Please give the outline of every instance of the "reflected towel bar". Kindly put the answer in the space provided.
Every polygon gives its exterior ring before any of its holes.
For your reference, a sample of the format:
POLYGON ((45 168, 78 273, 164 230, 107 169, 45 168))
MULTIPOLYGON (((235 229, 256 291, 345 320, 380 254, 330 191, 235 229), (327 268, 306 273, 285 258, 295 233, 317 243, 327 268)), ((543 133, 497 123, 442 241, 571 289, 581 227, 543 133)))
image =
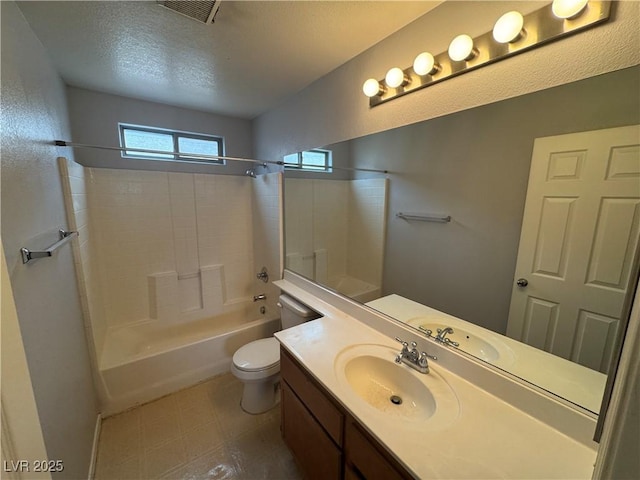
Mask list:
POLYGON ((407 220, 423 221, 432 222, 447 223, 451 221, 451 216, 443 215, 425 214, 427 215, 419 214, 415 214, 398 212, 396 215, 397 218, 401 218, 407 220))
POLYGON ((47 249, 43 251, 32 251, 26 248, 21 248, 22 260, 24 265, 33 259, 48 257, 52 256, 53 252, 65 244, 73 238, 78 236, 78 232, 72 231, 66 231, 60 228, 59 233, 60 239, 52 245, 47 249))

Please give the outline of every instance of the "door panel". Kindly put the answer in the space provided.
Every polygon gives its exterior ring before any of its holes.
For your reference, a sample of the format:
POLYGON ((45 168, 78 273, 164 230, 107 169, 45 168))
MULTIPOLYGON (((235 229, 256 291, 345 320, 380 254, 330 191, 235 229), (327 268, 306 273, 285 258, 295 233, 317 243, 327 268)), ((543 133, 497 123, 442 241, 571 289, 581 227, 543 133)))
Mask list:
POLYGON ((535 248, 534 266, 533 271, 535 273, 563 279, 566 272, 566 264, 569 253, 574 206, 577 199, 575 197, 563 198, 545 197, 543 202, 537 240, 535 248))
POLYGON ((640 217, 640 126, 625 127, 535 139, 515 277, 526 279, 528 283, 524 288, 514 283, 507 332, 508 336, 597 370, 606 371, 611 353, 611 343, 615 335, 625 295, 630 282, 631 266, 639 235, 640 217))

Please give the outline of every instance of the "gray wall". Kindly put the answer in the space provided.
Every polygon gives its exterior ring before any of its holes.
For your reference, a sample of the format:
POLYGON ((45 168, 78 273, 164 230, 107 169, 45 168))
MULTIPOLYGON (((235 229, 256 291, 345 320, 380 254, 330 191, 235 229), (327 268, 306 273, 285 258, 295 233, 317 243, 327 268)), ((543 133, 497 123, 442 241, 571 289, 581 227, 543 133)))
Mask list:
POLYGON ((338 142, 406 125, 583 79, 640 64, 640 30, 638 26, 639 2, 614 2, 613 15, 607 23, 431 86, 371 108, 361 89, 364 81, 371 76, 380 80, 391 66, 409 67, 419 51, 445 52, 452 38, 461 32, 474 36, 491 31, 497 18, 507 11, 539 8, 549 2, 499 1, 447 1, 318 80, 254 120, 254 150, 260 158, 276 157, 286 153, 338 142))
POLYGON ((640 66, 616 72, 373 135, 352 141, 353 166, 390 167, 390 194, 383 284, 384 294, 396 293, 505 334, 534 138, 640 123, 640 66), (409 222, 394 218, 398 211, 450 214, 454 220, 449 224, 409 222))
MULTIPOLYGON (((41 248, 57 240, 57 227, 66 226, 62 192, 56 157, 68 153, 52 146, 52 139, 69 136, 64 85, 50 64, 44 50, 14 3, 3 1, 1 5, 2 65, 2 108, 1 233, 22 335, 47 452, 50 459, 63 460, 65 472, 53 474, 54 478, 87 479, 97 412, 97 408, 71 250, 68 244, 52 257, 23 265, 19 259, 20 247, 41 248)), ((1 388, 12 388, 3 384, 1 388)))
MULTIPOLYGON (((72 87, 68 87, 69 111, 73 141, 79 143, 104 146, 120 146, 118 123, 126 123, 199 133, 218 135, 224 137, 226 156, 253 158, 251 121, 171 106, 72 87)), ((86 166, 108 168, 123 168, 145 170, 156 170, 197 173, 242 174, 254 165, 249 163, 229 161, 226 166, 168 162, 153 160, 140 160, 122 159, 120 152, 90 149, 75 149, 75 160, 86 166)), ((256 173, 265 173, 265 169, 258 167, 256 173)))

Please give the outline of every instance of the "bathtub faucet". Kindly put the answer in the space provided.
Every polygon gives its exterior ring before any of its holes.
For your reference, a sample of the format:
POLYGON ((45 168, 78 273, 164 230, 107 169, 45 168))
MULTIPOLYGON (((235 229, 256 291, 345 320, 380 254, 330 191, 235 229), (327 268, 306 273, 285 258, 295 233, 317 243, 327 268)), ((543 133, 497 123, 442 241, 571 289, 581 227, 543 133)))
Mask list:
POLYGON ((260 295, 256 295, 253 297, 253 301, 255 302, 263 300, 266 300, 266 295, 264 294, 258 294, 260 295))

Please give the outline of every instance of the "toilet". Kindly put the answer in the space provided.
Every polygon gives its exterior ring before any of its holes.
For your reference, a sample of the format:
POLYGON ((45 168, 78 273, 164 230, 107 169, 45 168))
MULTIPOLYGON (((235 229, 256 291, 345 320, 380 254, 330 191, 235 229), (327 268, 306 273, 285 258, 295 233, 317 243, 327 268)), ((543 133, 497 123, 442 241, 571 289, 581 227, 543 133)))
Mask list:
MULTIPOLYGON (((280 346, 276 338, 270 337, 253 341, 239 348, 232 357, 231 373, 244 384, 241 405, 242 409, 248 413, 257 414, 265 412, 277 405, 280 399, 279 385, 280 377, 280 346)), ((279 298, 278 306, 281 310, 281 320, 283 330, 320 317, 317 313, 288 296, 283 294, 279 298)))

